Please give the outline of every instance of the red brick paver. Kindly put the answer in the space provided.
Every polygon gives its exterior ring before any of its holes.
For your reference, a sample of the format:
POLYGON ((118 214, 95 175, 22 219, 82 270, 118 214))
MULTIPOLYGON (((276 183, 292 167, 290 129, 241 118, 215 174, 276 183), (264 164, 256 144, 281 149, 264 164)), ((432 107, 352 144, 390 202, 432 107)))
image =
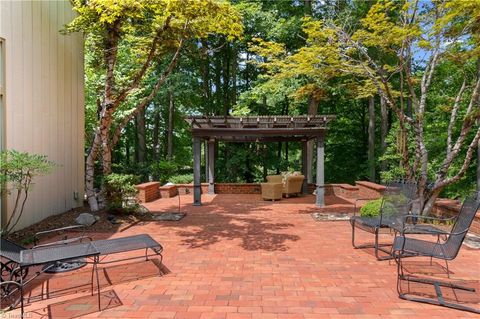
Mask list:
MULTIPOLYGON (((34 317, 70 318, 75 317, 94 318, 212 318, 227 319, 246 318, 250 319, 315 318, 468 318, 479 317, 473 314, 430 305, 405 301, 398 298, 396 290, 396 265, 387 261, 378 262, 369 251, 352 249, 350 242, 351 230, 348 221, 317 222, 308 214, 316 210, 313 196, 285 199, 274 203, 261 201, 259 195, 203 195, 204 206, 192 207, 191 196, 181 196, 182 208, 189 215, 179 222, 158 222, 140 223, 122 232, 107 236, 118 237, 144 233, 150 234, 164 246, 163 276, 156 276, 159 267, 150 261, 125 262, 104 268, 101 274, 102 294, 101 311, 88 306, 96 301, 88 292, 89 268, 72 273, 44 278, 43 286, 50 290, 48 297, 27 306, 28 315, 34 317)), ((450 264, 453 277, 479 281, 480 277, 480 252, 463 247, 457 259, 450 264)), ((151 209, 159 212, 176 209, 178 201, 176 197, 145 204, 151 209)), ((32 292, 32 300, 39 299, 40 280, 32 292)), ((359 234, 359 239, 372 239, 369 234, 359 234)), ((327 204, 334 204, 334 198, 327 198, 327 204)), ((419 266, 413 259, 411 267, 419 266)), ((17 309, 10 314, 18 314, 17 309)), ((107 235, 97 234, 99 238, 107 235)))

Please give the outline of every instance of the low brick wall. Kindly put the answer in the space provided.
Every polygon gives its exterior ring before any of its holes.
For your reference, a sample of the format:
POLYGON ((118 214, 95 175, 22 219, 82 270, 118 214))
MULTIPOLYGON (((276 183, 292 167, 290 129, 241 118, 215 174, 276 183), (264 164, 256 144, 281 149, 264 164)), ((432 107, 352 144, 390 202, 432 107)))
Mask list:
MULTIPOLYGON (((180 195, 193 194, 193 185, 192 183, 190 184, 176 184, 178 194, 180 195)), ((208 193, 208 183, 202 183, 201 186, 201 193, 204 194, 208 193)))
MULTIPOLYGON (((461 204, 457 201, 448 199, 437 199, 437 200, 432 210, 432 212, 434 215, 446 218, 455 216, 459 213, 461 208, 461 204)), ((470 228, 470 232, 475 234, 480 235, 480 209, 476 215, 470 228)))
POLYGON ((218 194, 261 194, 261 188, 260 184, 252 183, 216 183, 215 186, 215 193, 218 194))
POLYGON ((177 187, 176 185, 170 185, 166 186, 160 186, 159 189, 159 197, 162 198, 170 198, 175 196, 178 194, 177 187))
POLYGON ((382 185, 366 181, 358 181, 357 180, 356 185, 358 188, 357 196, 354 198, 370 198, 374 199, 379 198, 381 197, 386 187, 382 185))
POLYGON ((159 189, 160 183, 158 182, 149 182, 137 185, 136 184, 137 191, 138 189, 137 199, 142 203, 144 203, 152 201, 159 198, 159 189))

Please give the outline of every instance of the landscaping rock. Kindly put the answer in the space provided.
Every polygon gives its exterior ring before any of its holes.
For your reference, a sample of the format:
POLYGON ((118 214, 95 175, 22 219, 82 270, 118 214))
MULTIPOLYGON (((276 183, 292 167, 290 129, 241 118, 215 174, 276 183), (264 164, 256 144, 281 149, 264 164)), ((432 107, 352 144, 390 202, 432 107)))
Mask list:
POLYGON ((139 215, 144 215, 150 213, 150 212, 147 208, 142 205, 138 205, 140 206, 136 209, 136 213, 141 214, 139 215))
POLYGON ((97 220, 97 219, 93 214, 87 213, 81 213, 75 220, 75 222, 78 224, 86 226, 90 226, 94 224, 97 220))

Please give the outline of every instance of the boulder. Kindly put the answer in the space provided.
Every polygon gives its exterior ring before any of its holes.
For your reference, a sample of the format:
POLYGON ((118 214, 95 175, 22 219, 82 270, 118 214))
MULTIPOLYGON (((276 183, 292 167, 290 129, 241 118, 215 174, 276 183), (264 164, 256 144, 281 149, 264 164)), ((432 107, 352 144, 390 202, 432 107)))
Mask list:
POLYGON ((81 213, 75 220, 75 222, 78 224, 86 226, 90 226, 94 224, 97 220, 97 218, 93 215, 89 213, 81 213))

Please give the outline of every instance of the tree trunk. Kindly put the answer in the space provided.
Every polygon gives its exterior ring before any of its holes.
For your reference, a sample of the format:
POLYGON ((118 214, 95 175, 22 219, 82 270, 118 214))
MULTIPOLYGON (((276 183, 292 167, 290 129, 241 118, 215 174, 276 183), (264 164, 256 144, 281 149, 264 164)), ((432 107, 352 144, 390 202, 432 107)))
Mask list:
POLYGON ((222 72, 222 57, 220 54, 216 54, 215 59, 215 79, 214 77, 215 85, 215 95, 216 105, 214 109, 215 115, 221 115, 220 111, 223 111, 222 104, 223 103, 222 88, 221 78, 222 72))
POLYGON ((138 148, 137 155, 137 162, 140 164, 144 164, 146 161, 146 136, 145 113, 145 109, 141 109, 135 118, 136 122, 136 135, 138 148))
MULTIPOLYGON (((388 132, 388 124, 389 126, 388 118, 388 111, 385 99, 381 96, 380 98, 381 116, 381 137, 380 135, 381 150, 382 154, 384 154, 386 150, 387 146, 386 139, 388 132)), ((387 169, 386 162, 382 160, 381 167, 381 171, 386 171, 387 169)))
POLYGON ((304 15, 308 15, 312 16, 312 0, 304 0, 304 15))
MULTIPOLYGON (((477 144, 477 168, 476 172, 477 182, 476 188, 477 192, 480 192, 480 139, 477 144)), ((478 121, 479 123, 480 126, 480 121, 478 121)))
POLYGON ((202 45, 202 49, 203 48, 205 52, 205 56, 201 64, 202 83, 203 91, 204 103, 204 107, 207 108, 207 114, 210 114, 212 102, 211 100, 211 96, 210 73, 210 60, 208 50, 208 44, 207 40, 203 39, 201 41, 202 45))
POLYGON ((174 95, 170 88, 168 92, 169 100, 169 109, 168 118, 167 139, 167 158, 168 160, 172 160, 173 156, 173 141, 174 119, 174 95))
POLYGON ((245 70, 245 86, 244 90, 248 90, 250 87, 250 76, 249 69, 250 71, 249 65, 250 55, 248 51, 247 51, 246 55, 245 70))
POLYGON ((228 116, 230 109, 230 95, 229 91, 230 73, 230 45, 229 43, 225 43, 224 47, 223 64, 222 70, 223 82, 223 112, 224 116, 228 116))
MULTIPOLYGON (((313 176, 313 159, 315 144, 316 144, 314 139, 307 141, 307 164, 309 168, 307 171, 308 171, 307 177, 308 183, 314 183, 313 176)), ((310 115, 316 115, 318 111, 318 107, 319 101, 312 96, 308 98, 308 107, 307 114, 310 115)))
POLYGON ((85 172, 86 176, 85 185, 87 200, 91 210, 95 212, 99 210, 99 207, 94 186, 95 163, 99 149, 100 145, 100 136, 98 133, 99 128, 98 127, 96 132, 92 146, 87 156, 86 163, 86 168, 85 172))
POLYGON ((375 182, 375 97, 371 96, 369 99, 369 114, 368 137, 368 160, 369 174, 369 178, 371 182, 375 182))
POLYGON ((230 103, 232 106, 236 104, 237 92, 237 68, 238 70, 237 62, 238 64, 237 49, 234 43, 232 46, 231 59, 231 76, 232 80, 231 87, 231 94, 230 103))
POLYGON ((125 149, 125 165, 129 166, 130 164, 130 139, 129 132, 130 130, 128 125, 126 128, 125 149))
POLYGON ((156 105, 155 106, 153 124, 153 154, 153 159, 154 161, 158 161, 160 157, 160 133, 159 135, 160 129, 160 106, 156 105))

